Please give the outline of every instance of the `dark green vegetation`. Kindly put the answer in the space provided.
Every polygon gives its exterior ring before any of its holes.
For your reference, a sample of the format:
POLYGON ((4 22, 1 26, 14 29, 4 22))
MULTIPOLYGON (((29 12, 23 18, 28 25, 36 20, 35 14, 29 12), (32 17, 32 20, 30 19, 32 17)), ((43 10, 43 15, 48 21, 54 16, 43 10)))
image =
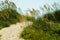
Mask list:
POLYGON ((20 22, 20 17, 19 19, 20 15, 18 12, 17 12, 15 4, 12 2, 8 2, 8 0, 6 0, 6 1, 1 3, 0 6, 0 29, 10 26, 12 24, 16 24, 14 23, 20 22))
POLYGON ((24 30, 21 35, 21 37, 22 37, 26 40, 60 40, 60 10, 58 10, 51 13, 48 13, 44 15, 37 19, 38 20, 33 21, 33 25, 29 26, 26 28, 24 30))
POLYGON ((19 18, 20 14, 18 14, 18 12, 14 10, 10 9, 6 9, 2 11, 0 11, 0 29, 6 27, 7 27, 12 24, 19 22, 19 18))

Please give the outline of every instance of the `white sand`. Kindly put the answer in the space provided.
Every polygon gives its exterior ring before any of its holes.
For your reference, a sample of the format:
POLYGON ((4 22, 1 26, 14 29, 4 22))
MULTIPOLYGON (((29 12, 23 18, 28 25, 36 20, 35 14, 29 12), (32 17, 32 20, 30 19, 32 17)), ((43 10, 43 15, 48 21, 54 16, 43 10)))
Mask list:
POLYGON ((0 35, 2 35, 0 40, 25 40, 23 38, 19 38, 20 35, 24 28, 28 26, 28 25, 32 25, 32 22, 27 21, 27 22, 18 23, 14 24, 9 27, 1 29, 0 31, 0 35))

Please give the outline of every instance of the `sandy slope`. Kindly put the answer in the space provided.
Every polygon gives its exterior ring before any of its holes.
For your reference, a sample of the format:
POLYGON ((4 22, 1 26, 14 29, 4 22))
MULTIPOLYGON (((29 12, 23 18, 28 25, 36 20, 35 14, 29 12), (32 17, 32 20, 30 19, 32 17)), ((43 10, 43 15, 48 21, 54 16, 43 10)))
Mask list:
POLYGON ((26 21, 28 22, 17 23, 10 26, 11 27, 4 28, 0 30, 0 34, 2 35, 0 40, 25 40, 23 38, 19 38, 20 33, 24 30, 23 29, 29 25, 32 25, 32 22, 26 21))

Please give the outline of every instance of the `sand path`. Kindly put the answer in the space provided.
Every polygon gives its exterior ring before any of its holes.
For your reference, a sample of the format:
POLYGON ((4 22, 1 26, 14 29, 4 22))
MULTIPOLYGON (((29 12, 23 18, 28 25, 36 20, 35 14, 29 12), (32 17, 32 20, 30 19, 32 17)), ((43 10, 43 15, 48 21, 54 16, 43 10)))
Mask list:
POLYGON ((25 40, 23 38, 19 38, 19 37, 21 33, 24 29, 26 27, 33 24, 32 23, 32 22, 27 21, 27 22, 18 23, 11 25, 9 26, 11 27, 4 28, 0 30, 0 35, 3 35, 0 37, 1 39, 0 40, 25 40))

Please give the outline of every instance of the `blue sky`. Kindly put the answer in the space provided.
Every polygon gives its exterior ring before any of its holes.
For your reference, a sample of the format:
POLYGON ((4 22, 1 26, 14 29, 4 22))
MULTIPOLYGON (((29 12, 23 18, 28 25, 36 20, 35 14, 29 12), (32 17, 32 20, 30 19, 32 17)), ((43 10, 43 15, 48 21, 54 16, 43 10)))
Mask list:
POLYGON ((10 0, 13 1, 17 6, 18 7, 19 7, 23 10, 25 10, 29 8, 29 9, 33 8, 37 9, 44 4, 51 4, 55 2, 59 2, 59 0, 10 0))
MULTIPOLYGON (((27 10, 28 8, 31 9, 31 8, 40 9, 38 8, 44 4, 51 4, 55 2, 59 2, 59 0, 9 0, 12 1, 16 4, 17 7, 22 9, 23 10, 27 10)), ((0 1, 1 1, 2 0, 0 0, 0 1)))

